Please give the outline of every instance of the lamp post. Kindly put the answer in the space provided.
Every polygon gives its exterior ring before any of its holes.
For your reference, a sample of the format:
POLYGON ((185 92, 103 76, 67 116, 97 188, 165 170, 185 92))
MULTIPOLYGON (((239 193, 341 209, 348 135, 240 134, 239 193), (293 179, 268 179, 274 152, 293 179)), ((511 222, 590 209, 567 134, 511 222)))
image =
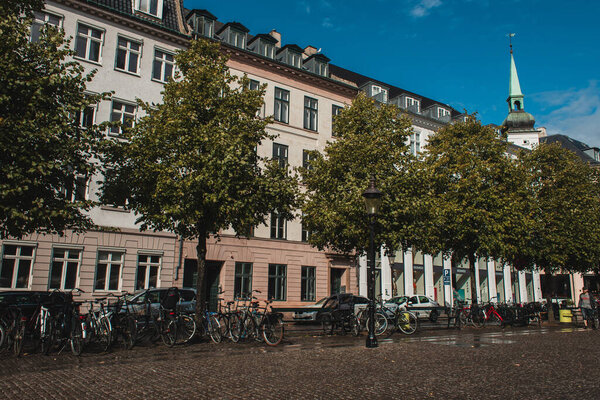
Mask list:
POLYGON ((377 340, 375 334, 375 302, 375 242, 374 238, 375 234, 374 229, 375 219, 380 207, 382 194, 375 186, 375 178, 371 175, 369 186, 363 193, 366 209, 369 220, 370 230, 370 239, 368 255, 368 268, 367 295, 369 299, 368 310, 368 335, 366 341, 366 348, 373 348, 378 346, 377 340))

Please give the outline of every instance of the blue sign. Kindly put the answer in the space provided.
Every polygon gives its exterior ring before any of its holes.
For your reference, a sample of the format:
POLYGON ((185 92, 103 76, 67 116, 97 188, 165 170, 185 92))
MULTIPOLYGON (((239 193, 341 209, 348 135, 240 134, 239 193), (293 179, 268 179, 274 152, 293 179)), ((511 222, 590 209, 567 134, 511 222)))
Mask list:
POLYGON ((443 284, 449 286, 450 284, 450 270, 448 269, 444 269, 443 272, 443 284))

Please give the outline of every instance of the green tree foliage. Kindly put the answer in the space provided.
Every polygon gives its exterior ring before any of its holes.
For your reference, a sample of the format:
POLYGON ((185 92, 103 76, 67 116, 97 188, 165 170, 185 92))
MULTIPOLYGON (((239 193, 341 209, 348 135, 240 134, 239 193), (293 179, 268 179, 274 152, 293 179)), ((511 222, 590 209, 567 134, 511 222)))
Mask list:
POLYGON ((85 96, 84 91, 93 74, 84 75, 83 67, 70 59, 72 52, 62 33, 50 26, 43 28, 39 40, 33 43, 29 39, 33 12, 42 8, 44 2, 33 0, 3 0, 0 4, 0 149, 0 238, 19 237, 35 232, 54 233, 62 234, 65 229, 81 230, 91 226, 91 221, 83 212, 92 205, 89 201, 71 201, 75 176, 91 177, 96 167, 91 161, 95 144, 100 137, 98 128, 82 129, 73 118, 86 106, 99 100, 99 96, 85 96))
POLYGON ((534 265, 544 269, 548 276, 557 271, 574 272, 584 272, 598 268, 600 259, 600 194, 599 171, 579 159, 574 153, 555 144, 541 144, 532 151, 521 155, 521 163, 527 174, 527 182, 533 201, 532 213, 535 224, 527 238, 525 258, 528 265, 534 265))
POLYGON ((419 191, 413 160, 408 152, 408 136, 412 132, 410 121, 405 117, 401 117, 399 109, 392 105, 376 105, 374 101, 360 93, 350 107, 345 109, 335 118, 334 127, 337 137, 335 141, 328 143, 323 156, 316 154, 308 170, 303 170, 303 181, 306 186, 306 193, 303 209, 303 227, 312 232, 309 242, 320 249, 328 248, 345 253, 356 251, 363 254, 369 247, 369 226, 362 194, 368 186, 370 177, 375 176, 377 188, 383 193, 381 210, 377 219, 376 244, 383 244, 392 250, 409 237, 407 226, 412 219, 414 193, 419 191))
POLYGON ((104 195, 105 201, 113 201, 117 197, 128 197, 128 207, 136 212, 141 228, 174 232, 184 239, 198 239, 197 315, 204 307, 205 284, 206 241, 209 236, 231 227, 239 234, 248 235, 252 227, 265 222, 266 215, 275 210, 286 218, 293 218, 293 212, 298 206, 298 181, 286 169, 257 155, 257 148, 262 142, 274 139, 265 129, 270 120, 257 117, 263 103, 264 87, 260 90, 249 90, 249 79, 232 75, 226 65, 227 59, 221 52, 219 44, 200 40, 192 42, 190 48, 176 55, 177 66, 182 76, 165 84, 162 104, 139 103, 146 115, 137 122, 136 127, 124 133, 122 138, 109 144, 105 154, 106 176, 104 195))
POLYGON ((498 259, 516 258, 519 242, 523 235, 518 235, 527 223, 523 216, 523 204, 527 204, 527 196, 523 175, 516 162, 510 160, 506 154, 507 144, 504 138, 500 138, 492 128, 483 126, 474 116, 468 116, 466 121, 445 126, 431 137, 426 148, 423 170, 429 189, 427 200, 428 215, 422 226, 421 243, 417 246, 431 254, 441 252, 457 261, 468 258, 470 266, 472 301, 476 303, 475 270, 475 260, 479 257, 498 259))

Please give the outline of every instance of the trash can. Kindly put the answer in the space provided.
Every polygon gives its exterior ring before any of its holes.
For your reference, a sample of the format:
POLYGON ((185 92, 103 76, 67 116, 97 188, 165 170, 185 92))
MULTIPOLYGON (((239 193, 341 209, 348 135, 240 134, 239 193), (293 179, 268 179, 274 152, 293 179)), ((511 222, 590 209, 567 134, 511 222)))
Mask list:
POLYGON ((559 322, 562 323, 571 323, 573 315, 571 310, 569 309, 560 309, 559 312, 559 322))

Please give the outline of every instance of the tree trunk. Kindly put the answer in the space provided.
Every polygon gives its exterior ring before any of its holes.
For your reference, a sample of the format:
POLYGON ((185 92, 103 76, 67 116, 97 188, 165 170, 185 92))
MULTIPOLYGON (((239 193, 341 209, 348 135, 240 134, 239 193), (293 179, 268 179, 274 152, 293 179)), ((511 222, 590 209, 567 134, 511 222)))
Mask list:
POLYGON ((206 308, 205 300, 206 296, 206 265, 207 243, 207 234, 206 230, 202 228, 198 228, 198 243, 196 248, 197 252, 197 270, 196 293, 196 302, 195 311, 197 320, 200 321, 204 311, 206 308))
POLYGON ((544 278, 546 282, 547 293, 546 291, 546 301, 548 312, 548 321, 555 321, 556 319, 554 315, 553 305, 552 300, 553 294, 554 296, 556 291, 555 284, 556 282, 552 273, 551 274, 547 269, 544 270, 544 278))
POLYGON ((475 255, 473 254, 469 254, 468 258, 469 262, 470 280, 471 292, 471 296, 472 304, 477 304, 477 289, 476 280, 475 255))

